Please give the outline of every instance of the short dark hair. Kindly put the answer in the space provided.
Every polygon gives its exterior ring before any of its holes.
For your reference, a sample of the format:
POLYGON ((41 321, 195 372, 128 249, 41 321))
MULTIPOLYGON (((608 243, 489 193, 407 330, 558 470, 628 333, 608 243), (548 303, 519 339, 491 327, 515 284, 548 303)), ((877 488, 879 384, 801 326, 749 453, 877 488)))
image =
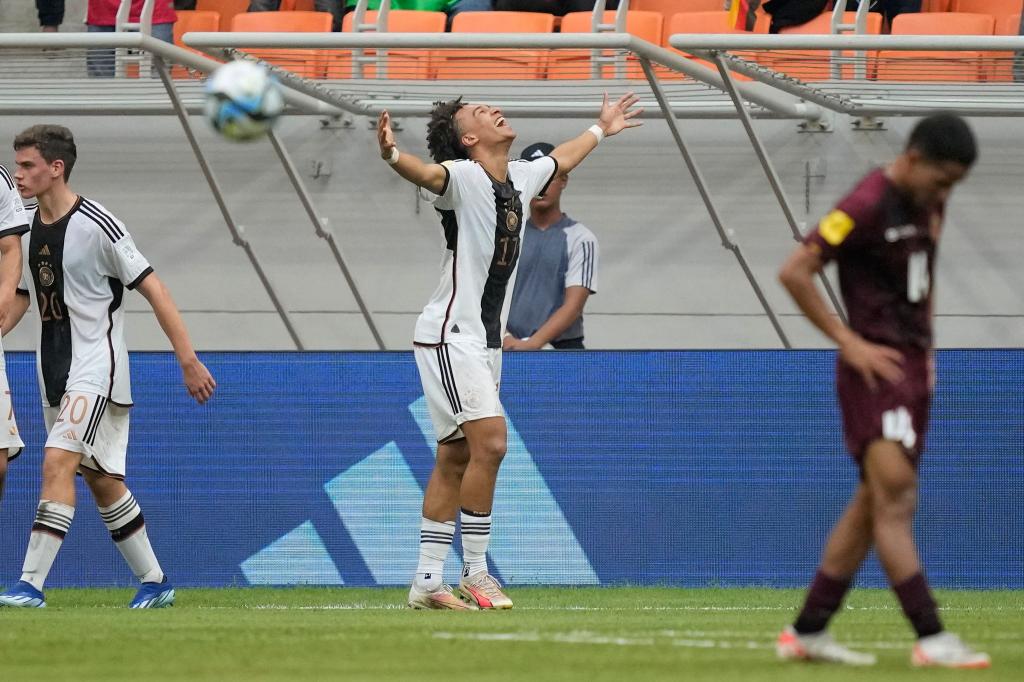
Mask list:
POLYGON ((58 159, 64 163, 63 179, 67 183, 77 158, 77 150, 73 135, 69 129, 63 126, 50 124, 38 124, 26 129, 15 138, 13 146, 15 151, 30 147, 35 147, 46 162, 51 164, 58 159))
POLYGON ((942 112, 927 116, 918 122, 911 133, 906 146, 907 151, 916 150, 926 159, 933 162, 955 162, 969 168, 977 158, 977 146, 975 136, 966 121, 957 114, 942 112))
POLYGON ((465 105, 460 97, 453 100, 435 102, 427 126, 427 137, 428 149, 434 161, 440 163, 455 159, 469 159, 468 153, 461 141, 461 135, 455 120, 456 113, 465 105))

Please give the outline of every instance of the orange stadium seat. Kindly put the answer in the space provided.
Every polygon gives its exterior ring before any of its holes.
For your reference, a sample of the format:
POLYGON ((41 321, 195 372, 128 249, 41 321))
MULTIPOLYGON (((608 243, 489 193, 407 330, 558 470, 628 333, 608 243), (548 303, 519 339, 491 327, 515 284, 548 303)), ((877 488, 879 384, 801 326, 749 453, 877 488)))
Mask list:
MULTIPOLYGON (((712 34, 749 33, 732 27, 729 22, 729 12, 724 10, 716 11, 682 12, 672 15, 664 31, 664 46, 712 69, 717 69, 717 65, 696 58, 686 53, 671 47, 668 41, 669 36, 676 34, 712 34)), ((770 22, 770 16, 766 14, 758 15, 757 25, 753 33, 767 33, 770 22)), ((680 78, 680 73, 663 69, 657 69, 658 75, 663 78, 680 78)), ((743 54, 744 58, 760 62, 764 60, 761 53, 754 54, 743 54)), ((734 77, 740 80, 750 80, 743 75, 734 73, 734 77)))
POLYGON ((921 11, 924 12, 947 12, 951 10, 951 4, 954 0, 923 0, 921 11))
MULTIPOLYGON (((387 70, 386 77, 390 79, 426 79, 432 77, 433 57, 437 51, 419 50, 387 50, 387 70)), ((411 10, 389 10, 386 29, 388 32, 411 33, 444 33, 448 17, 442 12, 411 10)), ((355 72, 349 68, 351 56, 349 51, 339 52, 331 51, 328 66, 327 78, 347 77, 355 72), (330 64, 335 61, 335 56, 340 57, 341 71, 330 64)), ((353 30, 354 12, 348 12, 345 16, 342 25, 342 32, 349 32, 353 30)), ((369 62, 364 68, 363 78, 376 78, 376 66, 369 62)), ((364 22, 374 24, 377 20, 377 11, 367 11, 364 17, 364 22)), ((372 50, 366 50, 365 54, 370 57, 376 53, 372 50)))
MULTIPOLYGON (((560 50, 551 52, 548 58, 548 79, 586 79, 591 77, 591 50, 560 50)), ((663 34, 663 18, 660 12, 646 11, 628 11, 626 15, 626 32, 656 45, 660 45, 663 34)), ((590 33, 592 29, 592 12, 573 12, 565 15, 562 20, 561 33, 590 33)), ((625 77, 633 79, 645 79, 642 68, 634 57, 629 57, 626 64, 625 77)), ((616 17, 616 11, 606 11, 602 18, 603 23, 614 24, 616 17)), ((608 64, 602 68, 603 77, 615 77, 614 65, 608 64)))
MULTIPOLYGON (((879 53, 877 76, 879 80, 911 81, 977 81, 984 79, 985 71, 981 51, 884 51, 879 53)), ((949 13, 915 13, 899 15, 893 20, 892 35, 993 35, 995 26, 994 17, 985 14, 949 13)))
MULTIPOLYGON (((832 78, 830 52, 817 50, 805 51, 794 50, 779 54, 772 54, 771 65, 774 69, 796 78, 807 81, 827 80, 832 78)), ((832 12, 827 12, 802 25, 785 28, 779 32, 783 35, 826 35, 831 33, 832 12)), ((866 17, 866 35, 881 35, 883 23, 883 15, 871 11, 866 17)), ((872 66, 878 52, 869 52, 867 56, 867 72, 870 76, 873 72, 872 66)), ((844 78, 854 78, 855 72, 851 65, 844 65, 840 76, 844 78)), ((844 13, 843 23, 854 24, 856 19, 856 12, 849 11, 844 13)), ((845 52, 844 56, 852 57, 854 52, 845 52)))
POLYGON ((630 10, 654 11, 662 13, 666 21, 675 13, 684 12, 698 12, 722 10, 725 6, 722 0, 631 0, 630 5, 630 10))
MULTIPOLYGON (((990 52, 985 55, 994 59, 989 66, 986 76, 988 80, 1007 82, 1013 82, 1013 52, 990 52)), ((998 35, 1014 36, 1020 33, 1021 12, 1004 16, 997 20, 994 33, 998 35)))
MULTIPOLYGON (((249 13, 236 15, 232 22, 232 32, 331 32, 332 14, 325 12, 278 12, 249 13)), ((314 50, 259 49, 246 51, 253 56, 307 78, 323 78, 325 69, 326 55, 325 50, 314 50)))
MULTIPOLYGON (((182 36, 190 31, 203 32, 215 32, 219 30, 220 22, 220 14, 212 11, 184 10, 177 10, 177 19, 173 28, 173 40, 174 44, 206 57, 207 55, 185 45, 182 41, 182 36)), ((186 78, 199 76, 191 76, 186 68, 176 64, 172 69, 172 78, 186 78)))
POLYGON ((315 11, 315 5, 314 0, 281 0, 278 9, 280 11, 315 11))
POLYGON ((250 2, 250 0, 197 0, 195 10, 198 11, 212 11, 217 12, 220 16, 220 31, 230 31, 233 19, 236 15, 247 13, 250 2))
POLYGON ((1023 0, 953 0, 950 8, 951 12, 986 14, 992 15, 997 19, 1014 14, 1020 14, 1024 5, 1023 0))
MULTIPOLYGON (((437 52, 436 78, 441 79, 544 79, 546 64, 546 52, 542 50, 446 50, 437 52)), ((545 13, 492 11, 471 11, 458 14, 453 18, 452 33, 552 33, 554 25, 554 15, 545 13)))

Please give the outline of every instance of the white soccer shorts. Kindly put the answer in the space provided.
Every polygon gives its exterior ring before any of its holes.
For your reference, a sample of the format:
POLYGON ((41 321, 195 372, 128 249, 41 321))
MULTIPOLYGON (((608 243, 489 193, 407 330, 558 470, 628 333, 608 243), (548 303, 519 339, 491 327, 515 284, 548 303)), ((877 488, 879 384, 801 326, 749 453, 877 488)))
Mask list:
POLYGON ((438 443, 443 443, 463 438, 462 423, 489 417, 505 417, 499 397, 501 366, 501 350, 470 343, 448 343, 437 346, 415 346, 415 358, 438 443))
POLYGON ((12 397, 5 369, 2 366, 3 360, 2 353, 0 353, 0 396, 0 453, 5 452, 8 460, 13 460, 22 452, 24 445, 18 430, 14 414, 12 397))
POLYGON ((80 466, 116 478, 123 479, 125 475, 129 425, 129 408, 112 403, 104 396, 78 391, 70 391, 62 397, 59 407, 44 407, 44 416, 48 432, 46 448, 57 448, 82 454, 83 458, 80 466))

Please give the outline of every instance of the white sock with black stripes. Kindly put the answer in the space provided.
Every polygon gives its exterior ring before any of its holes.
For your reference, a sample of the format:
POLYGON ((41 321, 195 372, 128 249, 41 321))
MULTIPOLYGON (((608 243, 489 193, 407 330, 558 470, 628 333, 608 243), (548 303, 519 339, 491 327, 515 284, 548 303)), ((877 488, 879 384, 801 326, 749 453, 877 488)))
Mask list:
POLYGON ((441 522, 422 517, 419 560, 413 585, 422 592, 433 592, 439 589, 443 579, 444 564, 454 538, 455 526, 455 521, 441 522))
POLYGON ((491 515, 468 511, 463 509, 460 516, 461 536, 464 558, 464 565, 463 576, 467 577, 483 571, 487 572, 486 554, 491 532, 491 515))
POLYGON ((141 509, 130 491, 127 491, 123 497, 109 507, 99 507, 100 514, 117 547, 133 572, 140 581, 158 583, 163 580, 164 574, 153 551, 147 534, 141 509))
POLYGON ((29 583, 37 589, 41 590, 74 517, 75 507, 44 499, 39 502, 37 511, 23 565, 21 580, 29 583))

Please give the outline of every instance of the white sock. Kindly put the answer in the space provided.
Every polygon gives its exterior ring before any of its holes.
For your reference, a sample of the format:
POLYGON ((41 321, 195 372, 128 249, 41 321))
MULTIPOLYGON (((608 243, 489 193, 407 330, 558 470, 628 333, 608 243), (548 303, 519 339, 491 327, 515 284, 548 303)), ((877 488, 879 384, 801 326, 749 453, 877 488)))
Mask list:
POLYGON ((41 590, 73 519, 75 508, 65 504, 48 500, 40 500, 37 511, 23 565, 23 572, 20 579, 33 585, 36 589, 41 590))
POLYGON ((485 515, 467 511, 463 509, 460 516, 461 536, 464 558, 464 566, 463 574, 466 578, 482 571, 487 572, 486 554, 491 532, 491 513, 485 515))
POLYGON ((164 576, 150 543, 141 510, 131 492, 127 491, 123 497, 109 507, 99 507, 100 514, 116 546, 137 578, 142 582, 161 582, 164 576))
POLYGON ((444 564, 453 540, 455 529, 455 521, 442 522, 434 521, 422 516, 419 561, 414 581, 414 585, 418 590, 426 592, 433 592, 439 589, 443 579, 444 564))

